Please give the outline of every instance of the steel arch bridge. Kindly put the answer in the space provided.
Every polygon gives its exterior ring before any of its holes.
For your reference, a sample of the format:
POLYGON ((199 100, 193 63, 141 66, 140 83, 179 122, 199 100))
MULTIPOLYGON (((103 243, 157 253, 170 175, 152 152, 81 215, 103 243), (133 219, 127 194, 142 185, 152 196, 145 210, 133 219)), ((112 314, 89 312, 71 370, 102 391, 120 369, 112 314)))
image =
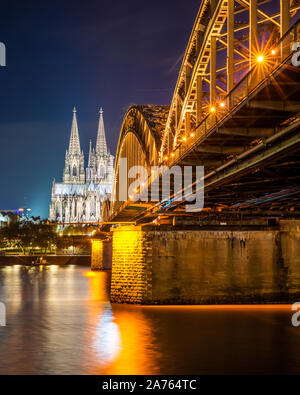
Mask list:
POLYGON ((299 179, 300 115, 300 68, 291 61, 297 58, 295 43, 300 42, 299 0, 202 0, 185 53, 170 106, 152 106, 134 105, 127 111, 121 129, 117 150, 112 200, 103 205, 103 220, 107 222, 148 222, 159 215, 172 215, 181 214, 184 203, 173 200, 159 204, 152 202, 142 202, 127 195, 123 202, 118 201, 121 188, 128 188, 120 171, 120 160, 127 158, 127 171, 133 166, 142 165, 147 169, 148 178, 146 182, 152 187, 151 166, 204 165, 205 203, 203 213, 228 212, 231 216, 234 211, 244 209, 244 213, 259 211, 271 216, 298 211, 298 204, 300 185, 299 179))

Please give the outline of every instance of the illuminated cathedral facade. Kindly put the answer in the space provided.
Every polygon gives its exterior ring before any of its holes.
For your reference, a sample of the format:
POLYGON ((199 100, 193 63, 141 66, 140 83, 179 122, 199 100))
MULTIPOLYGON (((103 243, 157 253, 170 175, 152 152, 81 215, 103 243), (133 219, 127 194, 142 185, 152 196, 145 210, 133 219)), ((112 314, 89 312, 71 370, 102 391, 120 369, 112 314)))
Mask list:
POLYGON ((101 213, 103 201, 110 195, 112 190, 114 157, 110 153, 107 148, 103 116, 103 110, 100 108, 100 116, 97 136, 96 147, 92 148, 92 141, 90 141, 88 163, 85 169, 84 153, 81 149, 79 135, 76 113, 76 109, 74 108, 69 146, 65 156, 65 164, 63 172, 63 182, 59 183, 53 181, 50 207, 49 220, 61 223, 72 224, 97 223, 101 221, 101 213))

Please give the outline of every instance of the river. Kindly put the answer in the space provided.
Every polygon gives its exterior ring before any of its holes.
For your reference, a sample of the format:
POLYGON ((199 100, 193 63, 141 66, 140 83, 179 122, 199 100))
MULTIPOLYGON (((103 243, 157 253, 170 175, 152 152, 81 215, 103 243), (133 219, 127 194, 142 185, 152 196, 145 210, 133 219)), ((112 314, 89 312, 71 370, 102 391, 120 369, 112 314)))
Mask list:
POLYGON ((109 301, 109 272, 90 272, 87 267, 75 266, 46 266, 34 267, 15 265, 0 267, 0 301, 6 304, 6 327, 0 327, 0 374, 233 374, 262 373, 267 374, 290 373, 300 373, 300 327, 291 327, 291 306, 142 306, 112 305, 109 301))

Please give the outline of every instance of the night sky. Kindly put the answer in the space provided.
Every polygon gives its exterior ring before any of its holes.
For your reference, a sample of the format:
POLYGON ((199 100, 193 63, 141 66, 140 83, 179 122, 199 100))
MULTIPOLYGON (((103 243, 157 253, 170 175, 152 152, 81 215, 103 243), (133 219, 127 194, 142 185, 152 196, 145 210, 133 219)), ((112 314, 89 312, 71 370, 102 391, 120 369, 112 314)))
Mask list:
POLYGON ((115 155, 120 128, 124 114, 131 104, 170 104, 180 65, 201 0, 153 0, 149 1, 133 0, 98 1, 94 0, 78 1, 56 0, 46 1, 1 1, 0 41, 7 46, 7 67, 0 67, 0 174, 1 180, 0 209, 15 209, 26 205, 33 209, 33 214, 47 218, 52 179, 61 181, 65 151, 68 145, 73 109, 76 105, 81 143, 87 159, 88 143, 91 137, 95 143, 100 105, 104 108, 104 118, 108 143, 111 153, 115 155))

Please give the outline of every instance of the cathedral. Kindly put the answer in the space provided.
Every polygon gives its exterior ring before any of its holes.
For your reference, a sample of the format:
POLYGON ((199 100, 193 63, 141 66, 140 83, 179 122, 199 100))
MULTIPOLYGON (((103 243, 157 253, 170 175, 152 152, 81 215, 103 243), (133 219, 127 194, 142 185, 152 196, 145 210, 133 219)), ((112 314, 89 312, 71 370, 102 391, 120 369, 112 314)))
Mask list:
POLYGON ((53 182, 51 197, 50 211, 49 220, 65 224, 73 224, 96 223, 101 222, 101 210, 104 199, 111 194, 113 178, 113 168, 114 158, 109 152, 107 148, 103 117, 103 111, 101 107, 100 111, 100 115, 96 145, 95 149, 92 146, 92 142, 90 141, 88 162, 86 170, 85 165, 84 154, 80 146, 79 134, 76 114, 76 110, 74 107, 69 147, 65 156, 65 164, 63 172, 63 182, 59 183, 53 182))

